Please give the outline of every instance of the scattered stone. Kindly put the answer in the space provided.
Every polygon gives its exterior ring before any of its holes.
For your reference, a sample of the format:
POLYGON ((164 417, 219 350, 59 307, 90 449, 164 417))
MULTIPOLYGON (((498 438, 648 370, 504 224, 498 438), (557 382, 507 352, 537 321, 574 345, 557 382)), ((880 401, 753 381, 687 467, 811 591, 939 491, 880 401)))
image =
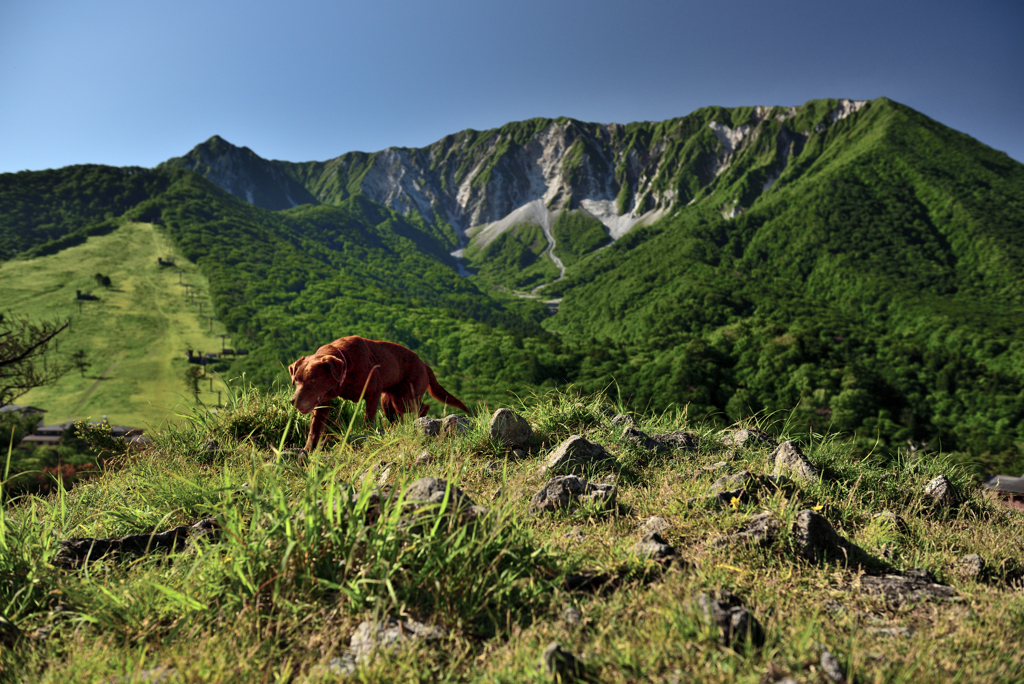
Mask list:
POLYGON ((430 465, 433 461, 433 457, 429 451, 424 450, 420 454, 416 456, 414 463, 415 466, 426 466, 430 465))
POLYGON ((418 479, 409 485, 404 492, 404 501, 406 508, 414 512, 433 506, 440 505, 448 496, 448 502, 445 513, 454 513, 459 515, 466 521, 474 520, 487 512, 487 508, 476 504, 459 488, 453 485, 449 485, 446 480, 439 478, 427 477, 418 479))
POLYGON ((382 487, 386 485, 391 474, 393 464, 384 462, 383 462, 378 465, 377 485, 382 487))
POLYGON ((510 409, 500 408, 493 414, 490 423, 490 437, 507 449, 519 449, 528 450, 533 433, 527 420, 510 409))
POLYGON ((313 679, 329 676, 344 677, 354 674, 358 667, 371 661, 375 654, 385 650, 402 647, 415 640, 427 642, 440 640, 447 636, 447 631, 437 626, 430 626, 411 619, 399 620, 393 617, 387 617, 379 621, 363 621, 357 627, 350 640, 349 652, 331 659, 327 665, 315 668, 310 673, 313 679))
POLYGON ((795 519, 791 531, 799 554, 808 560, 815 561, 824 558, 835 560, 846 560, 846 552, 852 545, 846 540, 840 537, 826 518, 816 511, 807 509, 800 512, 795 519))
POLYGON ((429 417, 419 417, 414 422, 414 428, 416 432, 428 437, 435 437, 439 435, 442 429, 443 423, 440 419, 429 417))
POLYGON ((909 534, 909 527, 905 520, 900 516, 890 511, 884 511, 873 516, 873 520, 877 520, 884 524, 889 524, 902 534, 905 535, 909 534))
POLYGON ((546 676, 554 681, 563 682, 572 681, 584 673, 583 663, 572 653, 564 649, 557 641, 552 641, 541 655, 540 664, 544 671, 546 676))
POLYGON ((593 570, 585 570, 579 573, 567 575, 563 581, 563 588, 569 592, 577 591, 595 594, 603 594, 614 590, 619 586, 621 579, 620 575, 593 570))
POLYGON ((641 558, 649 559, 661 562, 676 556, 676 551, 661 535, 656 532, 652 532, 645 535, 633 548, 634 552, 641 558))
POLYGON ((75 569, 88 562, 110 558, 120 560, 142 556, 155 551, 172 552, 182 552, 194 544, 195 540, 202 538, 216 539, 219 533, 219 526, 213 518, 206 518, 190 526, 179 526, 164 532, 148 534, 129 535, 121 538, 75 538, 59 541, 59 548, 53 562, 55 566, 65 569, 75 569))
POLYGON ((915 633, 911 629, 903 627, 876 627, 868 626, 865 631, 882 636, 896 638, 911 637, 915 633))
POLYGON ((837 684, 844 684, 847 680, 846 674, 839 660, 826 648, 823 645, 820 650, 820 657, 819 664, 822 672, 828 680, 837 684))
POLYGON ((668 530, 672 525, 665 519, 657 516, 653 516, 639 524, 639 530, 643 536, 654 533, 662 533, 668 530))
POLYGON ((668 451, 666 447, 635 427, 631 425, 624 428, 621 436, 622 440, 636 446, 649 451, 660 452, 668 451))
POLYGON ((704 614, 705 618, 718 626, 720 635, 720 641, 727 647, 734 647, 742 644, 749 638, 754 645, 760 647, 764 642, 764 631, 751 612, 742 605, 742 601, 732 593, 724 590, 713 590, 707 593, 701 593, 696 598, 696 604, 704 614))
POLYGON ((758 483, 758 478, 745 470, 733 475, 725 475, 721 477, 712 484, 710 491, 713 494, 726 490, 746 489, 749 485, 756 487, 758 483))
POLYGON ((624 414, 618 414, 611 418, 611 425, 616 427, 623 426, 636 426, 636 421, 631 416, 624 414))
POLYGON ((737 544, 745 544, 763 547, 771 546, 778 538, 782 523, 770 512, 765 511, 753 517, 736 533, 718 536, 710 541, 711 545, 719 548, 737 544))
POLYGON ((958 574, 965 578, 974 579, 979 579, 984 575, 985 569, 985 563, 982 557, 977 554, 971 554, 963 556, 957 563, 956 567, 958 574))
POLYGON ((576 504, 591 501, 596 502, 603 508, 609 508, 614 507, 617 493, 617 486, 608 484, 594 484, 574 475, 568 475, 553 478, 531 498, 529 509, 531 513, 537 513, 571 507, 576 504))
POLYGON ((929 599, 940 600, 953 600, 959 595, 952 587, 940 584, 926 569, 914 569, 903 574, 867 575, 860 577, 860 586, 870 593, 882 595, 890 603, 897 607, 903 603, 929 599))
POLYGON ((110 677, 105 680, 105 684, 165 684, 182 680, 176 669, 168 666, 160 666, 148 669, 121 676, 110 677))
POLYGON ((924 489, 924 496, 931 500, 931 503, 938 508, 943 509, 955 507, 961 502, 962 498, 960 494, 950 480, 944 475, 940 475, 928 483, 924 489))
POLYGON ((565 609, 562 614, 562 620, 567 626, 574 627, 579 625, 583 618, 581 611, 571 606, 565 609))
POLYGON ((464 433, 470 430, 474 422, 467 417, 462 415, 448 415, 443 419, 441 432, 446 435, 451 435, 464 433))
POLYGON ((773 451, 771 458, 775 466, 774 475, 788 474, 798 479, 809 480, 815 480, 819 478, 818 470, 809 462, 796 443, 792 441, 786 441, 780 445, 773 451))
POLYGON ((512 455, 517 459, 524 459, 528 457, 528 453, 522 449, 517 448, 512 450, 512 455))
POLYGON ((656 434, 651 436, 652 440, 666 449, 673 450, 693 450, 698 448, 698 437, 693 433, 680 430, 669 433, 656 434))
POLYGON ((729 433, 722 437, 722 446, 738 448, 740 447, 751 448, 763 446, 773 447, 777 444, 766 431, 755 428, 750 429, 742 429, 729 433))
POLYGON ((541 468, 541 473, 556 474, 581 473, 585 467, 609 460, 613 458, 602 446, 591 441, 580 435, 572 435, 555 449, 541 468))

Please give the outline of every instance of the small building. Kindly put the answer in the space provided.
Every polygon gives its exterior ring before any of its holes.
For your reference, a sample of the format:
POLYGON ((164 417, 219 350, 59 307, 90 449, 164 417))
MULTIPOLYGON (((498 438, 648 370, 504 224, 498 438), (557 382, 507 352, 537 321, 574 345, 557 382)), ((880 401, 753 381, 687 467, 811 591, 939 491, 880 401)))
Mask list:
MULTIPOLYGON (((21 441, 21 445, 28 446, 56 446, 62 443, 65 437, 73 429, 75 421, 69 421, 59 424, 38 426, 32 434, 28 435, 21 441)), ((117 425, 111 425, 112 436, 123 439, 133 445, 141 445, 151 441, 144 437, 143 429, 117 425)), ((98 425, 107 421, 92 421, 91 425, 98 425)))
POLYGON ((1014 509, 1024 511, 1024 476, 1018 477, 1003 475, 993 475, 986 478, 982 484, 987 493, 1014 509))

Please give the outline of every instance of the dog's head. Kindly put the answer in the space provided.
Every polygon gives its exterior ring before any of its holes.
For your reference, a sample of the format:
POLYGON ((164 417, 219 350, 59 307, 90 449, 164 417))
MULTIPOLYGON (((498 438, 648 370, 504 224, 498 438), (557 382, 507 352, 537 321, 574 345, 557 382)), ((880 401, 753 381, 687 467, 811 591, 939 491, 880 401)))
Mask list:
POLYGON ((288 367, 292 382, 296 389, 290 401, 304 415, 321 404, 321 400, 328 395, 332 398, 336 396, 345 379, 347 371, 347 365, 344 359, 331 355, 302 356, 288 367))

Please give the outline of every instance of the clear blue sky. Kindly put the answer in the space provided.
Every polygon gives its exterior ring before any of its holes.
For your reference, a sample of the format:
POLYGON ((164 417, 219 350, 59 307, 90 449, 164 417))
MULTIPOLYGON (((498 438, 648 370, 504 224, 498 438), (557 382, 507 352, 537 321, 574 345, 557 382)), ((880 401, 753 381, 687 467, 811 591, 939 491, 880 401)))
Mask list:
POLYGON ((88 163, 151 166, 184 152, 216 133, 267 158, 295 161, 324 160, 352 150, 374 151, 391 145, 422 146, 464 128, 484 129, 535 116, 566 116, 597 122, 653 121, 684 115, 702 106, 791 105, 826 96, 870 99, 885 95, 1024 161, 1024 3, 1019 0, 955 2, 741 0, 725 2, 619 0, 486 2, 457 0, 349 2, 192 1, 68 2, 0 2, 0 172, 88 163))

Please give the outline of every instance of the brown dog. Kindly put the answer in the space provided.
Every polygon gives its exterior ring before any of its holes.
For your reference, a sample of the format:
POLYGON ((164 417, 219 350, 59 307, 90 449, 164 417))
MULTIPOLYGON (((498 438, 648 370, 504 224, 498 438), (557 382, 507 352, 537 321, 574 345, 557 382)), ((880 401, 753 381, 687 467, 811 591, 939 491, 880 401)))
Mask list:
POLYGON ((315 448, 325 429, 331 400, 338 397, 356 402, 362 397, 366 402, 365 422, 372 423, 376 415, 379 403, 388 419, 393 422, 409 411, 417 409, 421 417, 428 411, 421 403, 425 390, 437 401, 469 413, 465 405, 439 385, 431 368, 412 351, 396 343, 370 340, 351 335, 320 347, 313 355, 301 357, 288 367, 292 382, 297 388, 290 402, 303 414, 313 411, 313 418, 305 448, 308 453, 315 448))

